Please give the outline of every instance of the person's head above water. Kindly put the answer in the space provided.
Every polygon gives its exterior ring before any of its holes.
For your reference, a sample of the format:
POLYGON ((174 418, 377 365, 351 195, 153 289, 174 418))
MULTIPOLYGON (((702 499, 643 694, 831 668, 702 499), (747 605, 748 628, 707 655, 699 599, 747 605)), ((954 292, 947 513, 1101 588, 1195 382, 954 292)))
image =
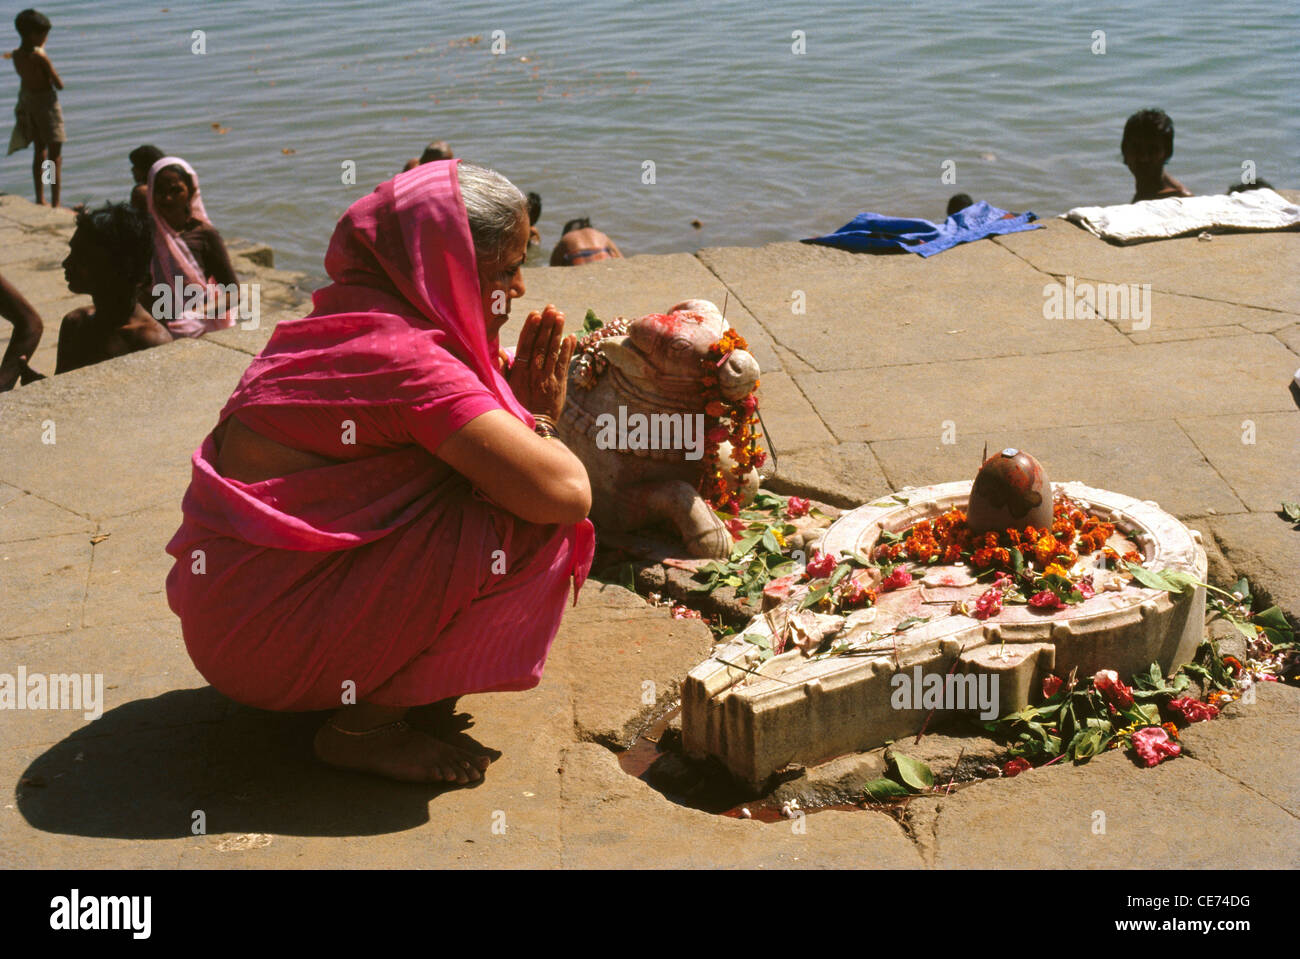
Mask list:
POLYGON ((24 43, 29 43, 35 46, 40 46, 51 30, 51 21, 44 15, 34 9, 28 8, 18 13, 14 21, 15 28, 24 43))
POLYGON ((540 195, 535 192, 528 192, 526 196, 529 221, 530 225, 535 225, 540 218, 542 210, 542 201, 540 195))
POLYGON ((566 222, 561 232, 562 236, 568 233, 576 230, 593 228, 590 219, 586 217, 576 218, 566 222))
POLYGON ((446 141, 438 140, 427 145, 419 159, 419 163, 423 164, 431 162, 449 160, 455 158, 449 145, 446 141))
POLYGON ((949 199, 945 215, 950 216, 974 204, 973 199, 967 194, 963 193, 959 193, 954 195, 949 199))
POLYGON ((1121 142, 1121 151, 1124 162, 1135 175, 1142 171, 1159 170, 1172 156, 1174 145, 1174 125, 1170 117, 1161 109, 1145 109, 1130 116, 1125 125, 1121 142))
POLYGON ((1239 182, 1229 186, 1226 193, 1231 194, 1242 192, 1246 192, 1259 189, 1273 189, 1272 185, 1267 181, 1262 179, 1257 179, 1249 183, 1241 183, 1239 182))
POLYGON ((125 203, 111 203, 91 211, 82 211, 77 214, 75 232, 69 243, 69 254, 62 264, 69 291, 96 296, 116 296, 133 301, 141 286, 148 281, 153 250, 152 233, 149 221, 125 203))
POLYGON ((149 171, 154 164, 165 156, 164 152, 155 146, 150 144, 138 146, 128 154, 134 181, 138 184, 144 184, 147 180, 149 171))

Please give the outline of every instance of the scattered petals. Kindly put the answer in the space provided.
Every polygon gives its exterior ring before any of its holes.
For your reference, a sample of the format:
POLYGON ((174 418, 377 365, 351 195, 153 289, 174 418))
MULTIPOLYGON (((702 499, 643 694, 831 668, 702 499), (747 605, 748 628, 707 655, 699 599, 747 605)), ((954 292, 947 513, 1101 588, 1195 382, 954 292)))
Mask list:
POLYGON ((785 514, 787 518, 795 518, 807 515, 812 505, 808 499, 792 496, 788 498, 785 514))
POLYGON ((912 574, 907 570, 900 567, 894 569, 889 575, 882 580, 881 587, 882 591, 889 591, 907 586, 912 583, 912 574))
POLYGON ((1005 777, 1010 778, 1030 769, 1032 766, 1026 759, 1017 757, 1007 762, 1002 768, 1002 772, 1005 777))
POLYGON ((996 588, 991 587, 977 598, 973 612, 975 618, 982 620, 995 616, 1002 610, 1003 602, 1003 592, 996 588))
POLYGON ((1093 680, 1094 685, 1103 695, 1112 707, 1119 709, 1125 709, 1134 706, 1132 689, 1119 680, 1118 675, 1114 670, 1101 670, 1094 675, 1093 680))
POLYGON ((1151 768, 1166 759, 1180 755, 1181 747, 1171 739, 1167 731, 1162 726, 1152 726, 1135 730, 1132 735, 1133 746, 1138 756, 1146 767, 1151 768))
POLYGON ((812 579, 819 579, 829 577, 837 565, 833 556, 817 551, 806 564, 807 578, 812 579))
POLYGON ((1168 704, 1169 709, 1185 722, 1189 724, 1216 718, 1219 714, 1219 708, 1215 705, 1201 702, 1190 697, 1174 698, 1168 704))
POLYGON ((1039 593, 1031 597, 1028 602, 1030 606, 1039 609, 1057 610, 1066 608, 1066 604, 1053 592, 1049 590, 1044 590, 1039 593))

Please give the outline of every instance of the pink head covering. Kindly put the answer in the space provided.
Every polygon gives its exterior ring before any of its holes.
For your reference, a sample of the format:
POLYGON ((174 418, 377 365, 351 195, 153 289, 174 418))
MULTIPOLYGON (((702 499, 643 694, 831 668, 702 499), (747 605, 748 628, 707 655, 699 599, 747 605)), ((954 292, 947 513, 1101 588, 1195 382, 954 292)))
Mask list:
POLYGON ((313 313, 301 319, 281 321, 261 354, 251 364, 221 416, 245 405, 362 405, 427 404, 463 392, 466 368, 510 412, 532 428, 535 420, 518 401, 497 368, 497 338, 488 339, 472 238, 456 171, 459 160, 427 163, 382 184, 349 208, 337 225, 325 257, 325 268, 334 283, 313 294, 313 313))
MULTIPOLYGON (((179 277, 185 287, 209 287, 210 282, 191 250, 180 235, 158 211, 154 203, 154 182, 160 171, 168 166, 178 166, 187 172, 194 186, 190 204, 191 217, 211 227, 200 192, 197 173, 183 158, 168 156, 160 159, 151 166, 147 179, 147 198, 154 229, 154 252, 152 262, 153 283, 175 287, 179 277)), ((198 337, 207 331, 231 327, 235 323, 234 308, 219 316, 207 317, 206 312, 183 310, 186 294, 178 304, 173 296, 173 317, 166 322, 173 335, 198 337)))

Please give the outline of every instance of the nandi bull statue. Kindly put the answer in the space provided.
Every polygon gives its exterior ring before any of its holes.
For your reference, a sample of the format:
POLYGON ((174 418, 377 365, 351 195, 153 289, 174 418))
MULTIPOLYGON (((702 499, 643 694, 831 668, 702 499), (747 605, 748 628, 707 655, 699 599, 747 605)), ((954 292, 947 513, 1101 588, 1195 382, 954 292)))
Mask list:
POLYGON ((726 559, 734 541, 714 509, 734 512, 751 501, 759 486, 758 468, 766 458, 756 439, 758 363, 713 303, 687 299, 664 314, 652 314, 630 321, 619 319, 582 339, 570 366, 566 405, 558 425, 561 438, 586 466, 593 490, 592 518, 601 528, 629 532, 665 521, 677 530, 690 556, 726 559))

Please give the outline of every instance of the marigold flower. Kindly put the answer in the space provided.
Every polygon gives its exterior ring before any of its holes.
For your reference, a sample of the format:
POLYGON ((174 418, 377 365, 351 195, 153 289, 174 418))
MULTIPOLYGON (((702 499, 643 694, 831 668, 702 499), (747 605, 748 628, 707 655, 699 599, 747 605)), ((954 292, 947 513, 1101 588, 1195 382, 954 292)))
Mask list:
POLYGON ((1171 738, 1175 740, 1179 739, 1177 732, 1177 727, 1175 723, 1171 722, 1166 722, 1161 724, 1161 728, 1165 729, 1171 738))
POLYGON ((864 573, 859 572, 854 574, 843 581, 840 591, 841 606, 845 608, 856 608, 869 606, 874 604, 876 597, 875 592, 867 587, 867 579, 864 573))
POLYGON ((1223 664, 1232 669, 1234 677, 1240 677, 1244 669, 1243 664, 1235 657, 1226 654, 1222 659, 1223 664))
POLYGON ((1069 571, 1057 563, 1050 563, 1044 571, 1044 575, 1056 575, 1069 580, 1069 571))
POLYGON ((721 402, 715 400, 705 405, 705 413, 711 417, 722 417, 726 409, 721 402))
POLYGON ((1146 767, 1153 767, 1165 759, 1179 756, 1182 747, 1171 739, 1167 731, 1160 726, 1149 726, 1134 731, 1131 738, 1135 751, 1146 767))

